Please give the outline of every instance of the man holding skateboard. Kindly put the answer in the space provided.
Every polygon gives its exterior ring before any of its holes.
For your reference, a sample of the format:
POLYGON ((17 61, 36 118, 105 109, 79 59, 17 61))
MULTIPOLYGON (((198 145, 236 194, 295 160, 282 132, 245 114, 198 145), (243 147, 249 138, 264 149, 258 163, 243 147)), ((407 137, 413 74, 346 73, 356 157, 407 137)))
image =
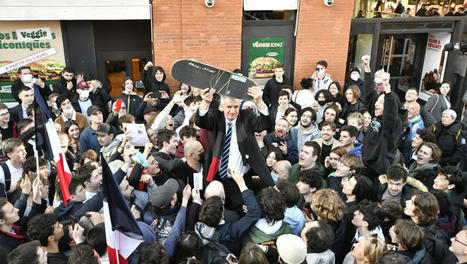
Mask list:
POLYGON ((214 178, 220 180, 224 185, 227 199, 226 206, 236 211, 241 210, 242 204, 241 194, 237 186, 231 177, 229 170, 238 171, 244 174, 247 184, 252 185, 251 176, 256 175, 260 177, 260 187, 273 186, 274 184, 264 159, 255 140, 254 132, 259 132, 268 129, 271 125, 268 109, 262 98, 263 93, 261 89, 257 87, 252 87, 248 89, 248 95, 252 97, 254 102, 260 113, 259 117, 255 116, 252 110, 240 110, 240 100, 232 97, 222 96, 219 110, 209 108, 212 101, 215 90, 207 88, 201 93, 202 102, 196 116, 195 122, 197 126, 211 131, 211 135, 208 154, 205 163, 205 168, 210 168, 204 171, 204 175, 207 182, 211 182, 214 178))

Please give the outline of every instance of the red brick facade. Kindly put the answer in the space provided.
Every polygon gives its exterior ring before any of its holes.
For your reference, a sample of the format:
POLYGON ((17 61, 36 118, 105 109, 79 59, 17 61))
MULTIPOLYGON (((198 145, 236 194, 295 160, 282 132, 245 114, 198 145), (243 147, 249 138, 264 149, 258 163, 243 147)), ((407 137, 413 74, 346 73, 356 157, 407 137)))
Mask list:
MULTIPOLYGON (((241 68, 242 25, 242 0, 229 1, 223 0, 217 0, 213 8, 205 8, 203 0, 153 0, 154 59, 156 65, 161 65, 168 73, 173 62, 177 59, 186 58, 195 59, 227 69, 241 68)), ((321 1, 301 0, 295 58, 295 87, 298 88, 300 79, 311 74, 314 67, 315 62, 321 59, 327 59, 330 66, 328 70, 336 80, 343 81, 347 57, 347 51, 352 11, 353 0, 337 0, 333 7, 325 7, 321 1)), ((172 90, 178 89, 178 83, 168 75, 167 82, 172 90)))

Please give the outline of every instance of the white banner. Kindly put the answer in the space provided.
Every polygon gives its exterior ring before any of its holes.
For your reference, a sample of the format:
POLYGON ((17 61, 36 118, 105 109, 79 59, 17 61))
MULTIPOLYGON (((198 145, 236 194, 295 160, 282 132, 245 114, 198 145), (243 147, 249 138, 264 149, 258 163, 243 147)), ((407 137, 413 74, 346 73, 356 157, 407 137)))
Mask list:
POLYGON ((8 64, 1 66, 0 67, 0 74, 16 69, 20 67, 31 63, 37 61, 41 60, 45 58, 56 54, 57 53, 54 47, 49 49, 45 50, 34 54, 23 58, 8 64))
POLYGON ((271 10, 297 10, 298 8, 298 0, 244 0, 243 2, 244 6, 243 6, 245 11, 250 11, 271 10))
POLYGON ((428 37, 424 61, 422 73, 422 79, 420 83, 420 95, 421 99, 427 100, 431 93, 426 93, 438 86, 443 79, 445 66, 447 59, 447 53, 444 49, 444 45, 450 42, 451 33, 447 32, 438 32, 436 33, 431 33, 428 37))
POLYGON ((39 40, 52 40, 52 35, 50 27, 46 27, 44 28, 23 29, 19 29, 15 31, 19 41, 26 41, 24 42, 39 40))

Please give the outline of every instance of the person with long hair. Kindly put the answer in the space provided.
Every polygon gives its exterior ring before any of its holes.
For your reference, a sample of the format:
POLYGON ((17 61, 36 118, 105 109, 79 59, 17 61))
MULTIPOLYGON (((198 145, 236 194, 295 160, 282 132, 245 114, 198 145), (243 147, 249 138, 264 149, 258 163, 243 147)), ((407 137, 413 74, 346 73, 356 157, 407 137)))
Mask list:
POLYGON ((450 82, 445 81, 440 85, 439 89, 439 93, 436 93, 429 97, 427 103, 424 105, 425 111, 432 115, 438 122, 441 121, 443 111, 451 108, 452 105, 450 101, 449 93, 451 90, 451 86, 450 82))

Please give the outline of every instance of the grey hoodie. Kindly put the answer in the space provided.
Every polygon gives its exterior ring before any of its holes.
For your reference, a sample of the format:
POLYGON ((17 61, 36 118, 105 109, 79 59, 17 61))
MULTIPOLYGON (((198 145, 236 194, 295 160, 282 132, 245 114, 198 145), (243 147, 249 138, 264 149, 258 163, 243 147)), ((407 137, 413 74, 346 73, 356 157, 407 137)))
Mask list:
POLYGON ((305 142, 314 140, 321 137, 321 132, 318 127, 319 126, 315 123, 314 123, 310 125, 310 129, 305 131, 301 124, 299 122, 299 124, 291 129, 291 135, 297 139, 297 149, 300 154, 300 152, 305 142))

